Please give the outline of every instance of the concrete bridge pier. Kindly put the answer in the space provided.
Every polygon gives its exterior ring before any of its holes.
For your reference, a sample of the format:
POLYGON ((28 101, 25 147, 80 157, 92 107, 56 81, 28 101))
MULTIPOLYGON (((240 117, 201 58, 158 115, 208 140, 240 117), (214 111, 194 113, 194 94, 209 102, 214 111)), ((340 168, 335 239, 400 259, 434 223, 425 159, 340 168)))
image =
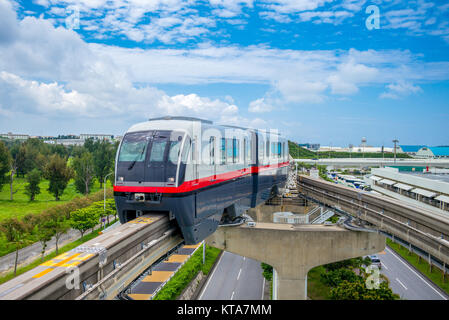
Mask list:
POLYGON ((258 222, 255 227, 249 227, 245 224, 237 227, 219 227, 216 232, 206 239, 208 245, 269 264, 276 270, 277 279, 274 297, 280 300, 307 300, 307 274, 312 267, 347 259, 376 253, 385 249, 385 237, 379 234, 370 232, 350 231, 338 226, 310 225, 298 225, 258 222))

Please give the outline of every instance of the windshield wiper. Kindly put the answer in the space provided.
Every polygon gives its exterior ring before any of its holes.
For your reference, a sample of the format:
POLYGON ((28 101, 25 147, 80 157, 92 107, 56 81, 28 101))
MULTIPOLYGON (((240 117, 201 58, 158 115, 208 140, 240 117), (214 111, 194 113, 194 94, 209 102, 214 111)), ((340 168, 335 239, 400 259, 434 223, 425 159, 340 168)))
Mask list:
POLYGON ((131 170, 137 161, 137 159, 141 158, 143 154, 146 149, 145 146, 142 150, 142 151, 138 157, 136 157, 136 159, 132 162, 128 168, 128 170, 131 170))

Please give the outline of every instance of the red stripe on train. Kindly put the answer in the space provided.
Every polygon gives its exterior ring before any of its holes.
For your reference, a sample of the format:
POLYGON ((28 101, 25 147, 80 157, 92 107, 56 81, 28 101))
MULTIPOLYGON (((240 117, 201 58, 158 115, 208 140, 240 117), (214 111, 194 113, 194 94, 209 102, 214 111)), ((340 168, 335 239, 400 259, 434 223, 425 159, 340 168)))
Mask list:
POLYGON ((206 187, 223 182, 240 177, 250 174, 277 168, 284 167, 290 163, 285 161, 284 163, 274 164, 264 166, 247 168, 225 173, 189 181, 184 182, 181 186, 177 187, 159 187, 137 186, 118 186, 114 185, 113 190, 119 192, 127 192, 168 193, 182 193, 187 192, 206 187))

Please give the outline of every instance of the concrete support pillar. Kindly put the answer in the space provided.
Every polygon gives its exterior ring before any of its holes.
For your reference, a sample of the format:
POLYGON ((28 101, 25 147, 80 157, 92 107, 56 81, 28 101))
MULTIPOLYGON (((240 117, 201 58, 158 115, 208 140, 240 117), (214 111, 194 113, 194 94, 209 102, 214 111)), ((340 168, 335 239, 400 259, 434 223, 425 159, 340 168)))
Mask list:
POLYGON ((255 227, 249 227, 245 224, 238 227, 219 227, 216 232, 206 239, 206 244, 220 249, 269 264, 276 270, 276 276, 274 296, 278 299, 307 300, 307 273, 313 267, 347 259, 382 252, 385 248, 385 237, 377 233, 350 231, 338 226, 310 225, 297 225, 257 222, 255 227))

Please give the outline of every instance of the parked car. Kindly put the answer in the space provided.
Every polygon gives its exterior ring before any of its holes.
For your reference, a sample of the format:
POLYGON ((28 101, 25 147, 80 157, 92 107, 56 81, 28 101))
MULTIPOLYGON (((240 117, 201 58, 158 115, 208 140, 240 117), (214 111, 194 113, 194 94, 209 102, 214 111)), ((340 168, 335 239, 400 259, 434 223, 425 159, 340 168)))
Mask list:
POLYGON ((381 268, 381 262, 379 258, 378 259, 377 255, 370 255, 369 257, 371 261, 371 264, 378 267, 380 270, 381 268))

